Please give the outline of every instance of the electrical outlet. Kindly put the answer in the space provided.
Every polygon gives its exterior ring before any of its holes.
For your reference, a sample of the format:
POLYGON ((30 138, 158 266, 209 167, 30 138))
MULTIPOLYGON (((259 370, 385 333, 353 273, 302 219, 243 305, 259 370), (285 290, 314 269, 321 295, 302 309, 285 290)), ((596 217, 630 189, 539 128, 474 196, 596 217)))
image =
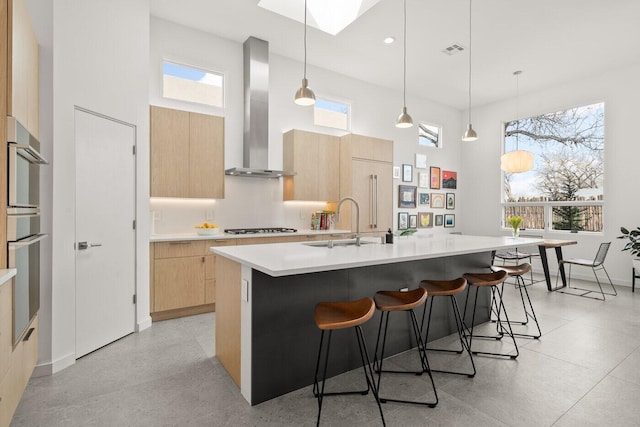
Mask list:
POLYGON ((304 220, 306 216, 305 215, 304 211, 301 209, 299 212, 299 218, 302 220, 304 220))
POLYGON ((205 211, 205 221, 213 221, 214 219, 214 209, 212 208, 207 208, 205 211))
POLYGON ((248 294, 248 281, 243 279, 241 282, 241 297, 243 301, 248 302, 249 295, 248 294))
POLYGON ((154 210, 152 216, 153 220, 156 221, 160 221, 162 218, 162 210, 154 210))

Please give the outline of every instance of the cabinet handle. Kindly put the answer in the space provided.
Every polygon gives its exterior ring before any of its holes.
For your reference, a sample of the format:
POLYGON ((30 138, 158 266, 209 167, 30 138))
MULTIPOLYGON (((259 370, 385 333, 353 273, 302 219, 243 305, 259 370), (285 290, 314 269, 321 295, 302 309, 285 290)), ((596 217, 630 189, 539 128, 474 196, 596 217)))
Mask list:
POLYGON ((23 338, 23 342, 29 341, 30 337, 35 329, 36 328, 30 328, 23 338))
POLYGON ((378 174, 374 175, 375 190, 374 192, 375 196, 374 209, 374 228, 377 228, 378 208, 378 179, 377 175, 378 174))
POLYGON ((373 210, 374 190, 374 176, 372 173, 370 176, 370 184, 369 213, 369 227, 372 228, 373 226, 373 210))
POLYGON ((202 259, 202 262, 205 263, 206 261, 205 262, 205 257, 203 255, 202 259))
POLYGON ((171 245, 187 245, 191 243, 190 241, 173 241, 168 243, 171 245))
POLYGON ((215 242, 218 243, 227 243, 231 241, 232 240, 228 240, 216 239, 215 242))

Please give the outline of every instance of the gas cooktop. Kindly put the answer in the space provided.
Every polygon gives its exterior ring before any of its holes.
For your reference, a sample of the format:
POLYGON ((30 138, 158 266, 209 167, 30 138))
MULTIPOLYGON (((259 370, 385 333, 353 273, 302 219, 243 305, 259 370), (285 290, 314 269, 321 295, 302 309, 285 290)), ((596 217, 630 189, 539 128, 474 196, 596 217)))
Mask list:
POLYGON ((265 228, 251 228, 229 229, 225 229, 224 232, 230 234, 251 234, 272 233, 292 233, 297 232, 297 229, 290 228, 274 227, 267 227, 265 228))

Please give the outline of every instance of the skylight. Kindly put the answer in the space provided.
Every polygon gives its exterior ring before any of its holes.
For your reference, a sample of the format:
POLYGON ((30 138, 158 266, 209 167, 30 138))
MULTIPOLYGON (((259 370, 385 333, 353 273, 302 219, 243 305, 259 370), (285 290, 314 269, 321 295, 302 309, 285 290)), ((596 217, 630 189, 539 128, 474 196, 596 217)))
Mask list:
MULTIPOLYGON (((369 9, 381 0, 308 0, 307 4, 308 8, 308 25, 332 35, 336 35, 353 22, 369 9)), ((304 0, 293 1, 291 0, 260 0, 258 6, 304 24, 304 0)))

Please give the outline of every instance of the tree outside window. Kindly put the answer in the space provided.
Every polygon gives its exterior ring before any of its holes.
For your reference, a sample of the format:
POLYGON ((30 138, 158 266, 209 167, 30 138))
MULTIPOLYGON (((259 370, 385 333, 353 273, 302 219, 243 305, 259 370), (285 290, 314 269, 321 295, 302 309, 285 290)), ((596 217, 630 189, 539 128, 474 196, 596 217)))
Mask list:
POLYGON ((505 219, 513 215, 524 216, 524 228, 578 231, 602 231, 602 208, 604 197, 604 103, 599 103, 505 123, 504 145, 506 152, 516 150, 516 136, 519 149, 533 152, 535 156, 534 168, 528 172, 515 174, 505 173, 503 198, 505 219))

